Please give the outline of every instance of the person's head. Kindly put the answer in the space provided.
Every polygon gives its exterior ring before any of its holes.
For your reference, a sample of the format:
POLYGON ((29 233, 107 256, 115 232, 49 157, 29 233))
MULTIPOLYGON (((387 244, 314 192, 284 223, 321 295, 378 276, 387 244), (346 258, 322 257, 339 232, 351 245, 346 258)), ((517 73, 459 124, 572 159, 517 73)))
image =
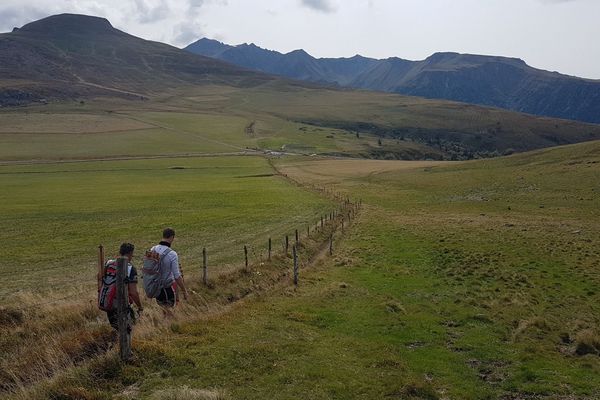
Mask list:
POLYGON ((130 261, 132 257, 134 250, 134 245, 130 243, 122 243, 119 250, 119 254, 124 257, 127 257, 130 261))
POLYGON ((165 241, 169 243, 172 243, 175 237, 175 233, 174 229, 170 228, 165 228, 163 231, 162 237, 163 241, 165 241))

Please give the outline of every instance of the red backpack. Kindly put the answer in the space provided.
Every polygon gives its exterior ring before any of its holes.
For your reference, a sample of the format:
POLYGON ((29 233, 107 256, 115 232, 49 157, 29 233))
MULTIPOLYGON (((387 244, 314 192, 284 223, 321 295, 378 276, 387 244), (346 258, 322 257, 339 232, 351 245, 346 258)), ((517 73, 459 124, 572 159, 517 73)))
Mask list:
POLYGON ((98 295, 98 308, 103 311, 112 311, 114 307, 117 291, 116 283, 117 279, 117 265, 116 260, 109 260, 105 266, 104 275, 102 279, 102 283, 98 295))

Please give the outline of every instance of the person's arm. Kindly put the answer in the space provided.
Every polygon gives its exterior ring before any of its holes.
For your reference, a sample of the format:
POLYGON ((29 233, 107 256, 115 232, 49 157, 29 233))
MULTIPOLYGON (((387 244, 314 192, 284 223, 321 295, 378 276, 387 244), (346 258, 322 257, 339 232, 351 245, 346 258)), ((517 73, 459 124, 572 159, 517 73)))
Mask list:
POLYGON ((129 283, 128 286, 128 291, 131 299, 136 305, 138 309, 138 311, 142 311, 143 309, 140 298, 139 293, 137 289, 137 284, 135 283, 129 283))
POLYGON ((181 276, 176 279, 176 280, 178 287, 180 287, 182 291, 184 299, 187 300, 188 298, 187 290, 185 286, 183 278, 181 276))
POLYGON ((138 283, 137 270, 132 265, 131 268, 130 273, 128 277, 128 291, 130 302, 132 301, 137 305, 138 311, 142 311, 143 309, 140 298, 139 293, 137 289, 137 281, 138 283))
POLYGON ((181 288, 183 295, 184 299, 186 300, 188 299, 187 290, 182 276, 179 268, 178 257, 176 253, 172 259, 171 267, 172 265, 172 271, 176 282, 179 288, 181 288))

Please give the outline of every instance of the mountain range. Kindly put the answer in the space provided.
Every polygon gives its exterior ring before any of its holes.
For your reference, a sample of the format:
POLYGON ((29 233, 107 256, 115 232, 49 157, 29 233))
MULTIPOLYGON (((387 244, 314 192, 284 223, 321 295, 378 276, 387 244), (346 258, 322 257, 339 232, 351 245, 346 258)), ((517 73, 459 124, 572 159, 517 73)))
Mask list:
POLYGON ((222 60, 242 67, 295 79, 352 88, 372 90, 437 99, 444 99, 500 108, 537 115, 576 120, 600 124, 600 81, 585 79, 537 69, 529 66, 522 60, 513 58, 452 53, 437 53, 421 61, 410 61, 395 57, 381 60, 363 57, 359 55, 349 58, 315 58, 303 50, 296 50, 286 54, 264 49, 252 44, 228 45, 215 40, 203 38, 187 46, 185 50, 200 55, 222 60))
MULTIPOLYGON (((377 75, 359 71, 382 69, 384 64, 377 60, 362 58, 321 60, 306 66, 303 62, 312 58, 300 50, 287 55, 269 52, 274 65, 285 66, 295 80, 258 71, 261 57, 252 57, 257 52, 265 52, 253 46, 243 46, 249 49, 243 68, 231 62, 195 54, 166 44, 145 40, 115 29, 107 19, 84 15, 62 14, 35 21, 0 36, 0 108, 40 103, 62 102, 82 110, 100 107, 102 112, 118 110, 121 106, 131 110, 183 111, 211 124, 216 117, 220 121, 214 128, 246 146, 251 144, 258 149, 295 149, 311 153, 339 154, 381 158, 424 159, 465 159, 491 156, 577 142, 600 139, 600 125, 541 117, 471 104, 362 90, 350 90, 339 86, 352 86, 352 77, 358 74, 373 81, 377 75), (324 67, 328 72, 327 79, 320 77, 324 67)), ((398 62, 411 72, 405 73, 407 83, 425 75, 415 72, 412 62, 398 62)), ((213 48, 210 55, 214 56, 223 45, 212 41, 201 41, 213 48)), ((174 128, 167 134, 176 136, 186 133, 174 128)), ((170 117, 176 120, 188 118, 174 112, 170 117)), ((20 110, 3 110, 0 116, 13 112, 18 115, 20 110)), ((467 74, 463 67, 455 67, 457 74, 467 74)), ((514 69, 524 64, 513 59, 514 69)), ((451 69, 449 61, 444 61, 447 70, 451 69)), ((507 64, 503 59, 494 64, 507 64)), ((460 56, 462 66, 466 57, 460 56)))

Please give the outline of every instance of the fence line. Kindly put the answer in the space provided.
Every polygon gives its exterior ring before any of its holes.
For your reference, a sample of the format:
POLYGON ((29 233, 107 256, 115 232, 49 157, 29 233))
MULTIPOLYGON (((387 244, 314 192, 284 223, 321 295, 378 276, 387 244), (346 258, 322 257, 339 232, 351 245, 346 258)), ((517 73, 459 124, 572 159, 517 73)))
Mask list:
MULTIPOLYGON (((27 305, 19 308, 22 310, 28 310, 47 305, 55 304, 75 297, 84 292, 77 292, 61 298, 27 305)), ((208 266, 208 257, 206 247, 204 247, 202 254, 203 261, 202 268, 202 282, 207 286, 209 281, 208 266)), ((105 253, 104 246, 98 245, 98 274, 103 270, 105 259, 105 253)), ((362 209, 362 198, 353 203, 345 197, 340 209, 345 209, 349 204, 356 210, 362 209)), ((315 234, 322 233, 327 225, 323 217, 323 213, 317 218, 315 234), (321 224, 321 232, 319 232, 319 221, 321 224)), ((271 260, 273 256, 271 238, 269 236, 268 259, 271 260)), ((296 228, 294 231, 298 234, 297 249, 297 253, 301 242, 299 232, 296 228)), ((307 238, 310 238, 310 227, 311 223, 309 221, 307 228, 307 238)), ((335 199, 342 199, 341 195, 332 192, 335 199)), ((338 217, 341 214, 336 211, 332 211, 331 215, 338 217)), ((290 223, 282 223, 276 228, 279 229, 290 223)), ((332 222, 332 228, 335 229, 335 219, 327 222, 332 222)), ((251 265, 249 258, 245 264, 246 268, 251 265)), ((288 240, 288 249, 285 254, 289 254, 289 236, 286 236, 288 240)), ((321 188, 321 192, 327 192, 326 188, 321 188)), ((247 245, 244 245, 245 253, 247 252, 247 245)), ((320 189, 313 185, 313 188, 320 189)), ((332 242, 332 237, 329 241, 332 242)), ((313 238, 316 239, 317 235, 313 238)), ((332 243, 330 247, 332 248, 332 243)))
MULTIPOLYGON (((333 197, 340 200, 341 204, 331 212, 325 214, 326 218, 321 213, 317 220, 314 237, 311 237, 310 228, 311 222, 307 226, 306 239, 318 240, 318 233, 323 234, 328 225, 333 231, 329 235, 328 239, 329 249, 329 254, 333 255, 333 233, 341 226, 341 233, 344 234, 346 225, 346 214, 348 219, 348 223, 350 223, 354 210, 358 210, 360 206, 358 202, 352 202, 348 197, 344 197, 332 191, 331 193, 333 197), (321 229, 319 232, 319 221, 321 224, 321 229)), ((292 257, 294 260, 294 265, 298 265, 298 255, 301 245, 301 237, 299 229, 294 229, 294 244, 292 250, 292 257)), ((257 258, 256 247, 247 244, 243 246, 244 252, 244 268, 252 267, 252 263, 249 257, 249 246, 255 258, 257 258)), ((285 257, 289 256, 289 249, 290 245, 289 234, 285 234, 282 240, 282 250, 285 257)), ((272 261, 273 256, 272 237, 270 236, 267 243, 267 260, 272 261)), ((204 260, 204 253, 206 249, 204 247, 203 252, 203 278, 206 276, 207 272, 204 266, 208 263, 204 260)), ((317 188, 317 190, 328 192, 326 188, 317 188)), ((298 275, 294 275, 295 284, 297 284, 298 275)), ((208 285, 208 279, 202 279, 205 285, 208 285)), ((259 259, 263 260, 261 254, 259 259)))

